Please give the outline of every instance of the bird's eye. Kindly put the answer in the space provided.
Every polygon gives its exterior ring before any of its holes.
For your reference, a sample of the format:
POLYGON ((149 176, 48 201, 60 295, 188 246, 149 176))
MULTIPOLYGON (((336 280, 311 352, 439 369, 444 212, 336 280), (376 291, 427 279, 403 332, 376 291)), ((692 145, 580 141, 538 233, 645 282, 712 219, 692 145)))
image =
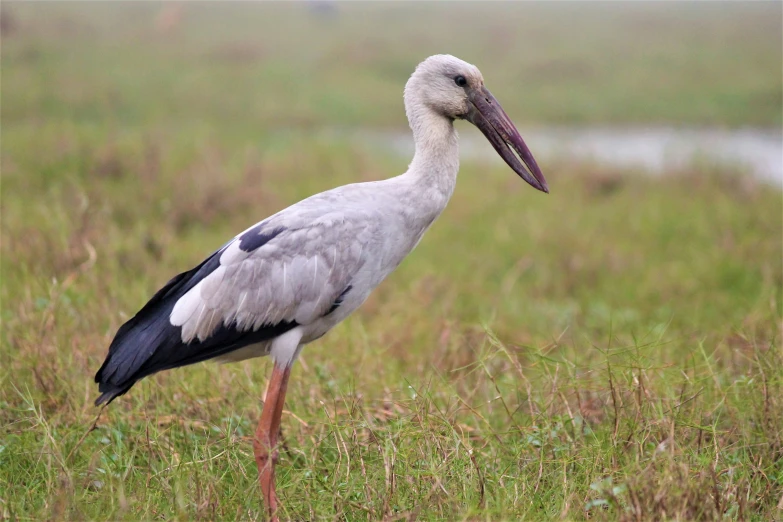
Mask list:
POLYGON ((464 87, 467 83, 467 81, 465 77, 461 75, 459 75, 454 78, 454 80, 457 86, 464 87))

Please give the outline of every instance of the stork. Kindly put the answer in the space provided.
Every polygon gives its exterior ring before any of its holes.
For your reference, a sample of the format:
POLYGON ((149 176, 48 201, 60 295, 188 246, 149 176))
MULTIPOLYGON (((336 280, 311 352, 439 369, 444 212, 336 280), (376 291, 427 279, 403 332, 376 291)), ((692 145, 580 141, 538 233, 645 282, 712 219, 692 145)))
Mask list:
POLYGON ((405 110, 415 140, 415 154, 406 173, 386 180, 346 185, 307 198, 248 228, 213 253, 197 266, 172 278, 135 316, 120 327, 95 378, 101 393, 95 405, 108 403, 127 392, 138 380, 157 372, 212 359, 226 362, 271 355, 273 368, 253 444, 261 489, 270 518, 276 521, 278 504, 274 480, 280 422, 291 368, 305 344, 318 339, 351 314, 418 244, 422 236, 444 209, 454 190, 459 164, 458 136, 453 122, 461 118, 477 126, 512 170, 537 190, 548 192, 547 184, 533 156, 504 110, 485 86, 479 69, 451 55, 434 55, 419 63, 404 89, 405 110))

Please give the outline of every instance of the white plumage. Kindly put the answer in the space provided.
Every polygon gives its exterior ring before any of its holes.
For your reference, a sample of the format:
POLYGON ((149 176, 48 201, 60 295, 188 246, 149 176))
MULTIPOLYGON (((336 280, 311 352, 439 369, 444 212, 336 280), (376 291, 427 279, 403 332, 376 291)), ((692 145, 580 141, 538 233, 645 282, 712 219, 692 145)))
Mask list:
MULTIPOLYGON (((294 321, 300 326, 301 342, 307 343, 321 336, 362 304, 369 294, 402 260, 413 248, 443 208, 453 184, 449 185, 448 194, 433 198, 430 191, 411 191, 410 173, 385 181, 344 186, 309 198, 282 211, 239 235, 220 251, 220 266, 177 300, 170 317, 172 326, 181 327, 181 339, 186 344, 195 338, 205 340, 219 324, 235 324, 239 330, 254 329, 284 321, 294 321), (282 229, 280 233, 249 253, 240 248, 240 238, 245 234, 263 234, 282 229), (331 314, 326 313, 344 291, 343 300, 331 314)), ((243 353, 250 356, 268 353, 274 339, 243 353)), ((228 354, 226 358, 237 361, 237 354, 228 354)))

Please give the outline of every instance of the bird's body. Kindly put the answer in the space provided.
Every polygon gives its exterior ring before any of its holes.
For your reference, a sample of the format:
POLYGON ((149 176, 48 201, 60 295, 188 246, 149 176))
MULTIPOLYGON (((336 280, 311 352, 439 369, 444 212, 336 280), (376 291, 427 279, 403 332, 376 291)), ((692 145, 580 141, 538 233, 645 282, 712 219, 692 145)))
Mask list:
POLYGON ((377 285, 391 273, 418 243, 424 233, 443 210, 453 190, 458 164, 455 160, 449 182, 435 189, 425 177, 409 172, 387 180, 347 185, 305 199, 260 222, 235 237, 195 269, 185 273, 179 287, 141 311, 125 334, 117 337, 116 352, 111 353, 100 373, 104 401, 123 393, 138 379, 161 370, 210 358, 225 362, 271 354, 281 363, 290 364, 301 346, 322 336, 362 304, 377 285), (158 347, 146 360, 137 348, 145 344, 158 347), (210 342, 219 328, 223 334, 217 342, 210 342))
POLYGON ((406 173, 390 179, 338 187, 298 202, 239 234, 195 268, 174 278, 119 330, 96 377, 101 394, 96 403, 108 402, 128 391, 136 381, 155 372, 207 360, 233 361, 271 354, 275 364, 265 407, 254 446, 264 492, 272 515, 276 505, 269 454, 274 449, 290 368, 303 345, 319 338, 357 309, 371 293, 405 258, 444 209, 453 192, 459 166, 458 137, 453 125, 454 118, 465 118, 477 125, 516 172, 537 189, 547 191, 543 176, 507 116, 485 88, 478 69, 449 55, 431 57, 419 66, 405 88, 405 108, 414 136, 416 153, 406 173), (532 177, 511 151, 512 147, 533 173, 532 177))

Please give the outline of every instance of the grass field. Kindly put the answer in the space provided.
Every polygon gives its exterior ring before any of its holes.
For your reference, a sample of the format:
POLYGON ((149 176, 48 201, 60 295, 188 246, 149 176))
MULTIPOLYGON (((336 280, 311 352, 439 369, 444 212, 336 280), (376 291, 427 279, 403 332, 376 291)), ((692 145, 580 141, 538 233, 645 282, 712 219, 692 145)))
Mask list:
MULTIPOLYGON (((304 4, 187 4, 181 24, 155 29, 160 4, 3 3, 2 56, 2 332, 0 354, 0 518, 13 520, 264 519, 250 443, 270 365, 265 359, 224 366, 202 364, 146 378, 96 418, 94 375, 116 330, 171 276, 191 267, 238 231, 309 194, 343 183, 389 177, 405 170, 405 160, 315 132, 326 127, 403 127, 401 87, 417 62, 433 52, 451 52, 481 66, 489 86, 517 123, 779 126, 781 122, 781 4, 340 4, 336 15, 315 16, 304 4)), ((455 196, 444 214, 415 251, 352 318, 306 349, 294 369, 283 423, 285 445, 277 475, 284 517, 296 520, 618 520, 770 520, 783 518, 783 205, 780 188, 758 183, 731 169, 695 166, 654 178, 596 165, 552 162, 542 165, 553 193, 536 194, 504 166, 463 163, 455 196)))

